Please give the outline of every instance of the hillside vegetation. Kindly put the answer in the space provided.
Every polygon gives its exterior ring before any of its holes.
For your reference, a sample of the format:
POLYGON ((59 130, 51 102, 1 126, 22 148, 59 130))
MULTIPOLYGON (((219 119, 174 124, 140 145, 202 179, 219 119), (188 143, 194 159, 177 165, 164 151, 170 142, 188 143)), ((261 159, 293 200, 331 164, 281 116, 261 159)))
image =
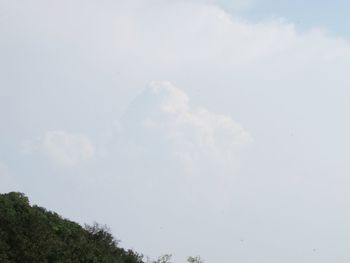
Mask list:
POLYGON ((64 219, 56 213, 48 211, 41 207, 30 205, 28 199, 24 194, 12 192, 7 194, 0 194, 0 263, 32 263, 36 262, 40 263, 48 262, 77 263, 75 262, 94 263, 143 263, 142 256, 131 250, 126 250, 119 247, 117 242, 106 228, 98 225, 82 227, 78 224, 68 220, 64 219))
MULTIPOLYGON (((0 194, 0 263, 145 263, 142 255, 130 250, 126 250, 120 247, 107 228, 97 225, 83 227, 76 223, 63 218, 57 214, 35 205, 31 206, 28 199, 23 193, 12 192, 7 194, 0 194)), ((164 255, 153 261, 147 260, 147 263, 171 263, 171 255, 164 255)), ((193 263, 202 263, 201 257, 189 257, 186 262, 193 263)))

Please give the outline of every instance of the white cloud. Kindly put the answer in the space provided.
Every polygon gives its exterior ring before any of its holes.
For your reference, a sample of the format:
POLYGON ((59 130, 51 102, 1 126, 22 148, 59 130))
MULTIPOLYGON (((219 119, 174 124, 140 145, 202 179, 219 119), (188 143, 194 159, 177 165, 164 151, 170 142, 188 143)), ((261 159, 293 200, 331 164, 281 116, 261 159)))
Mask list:
POLYGON ((60 130, 54 131, 48 131, 42 136, 40 136, 35 139, 31 139, 23 140, 20 145, 19 150, 20 153, 25 156, 33 155, 37 155, 37 154, 46 156, 49 160, 57 165, 70 167, 86 162, 90 160, 94 157, 95 152, 95 148, 88 136, 81 134, 70 133, 66 131, 60 130))
POLYGON ((170 0, 168 1, 177 2, 182 2, 186 3, 191 2, 203 4, 209 4, 215 6, 219 5, 220 6, 228 9, 231 11, 239 11, 245 9, 247 9, 253 6, 254 2, 256 2, 256 0, 237 0, 233 1, 223 0, 170 0))
POLYGON ((205 4, 198 1, 167 1, 145 2, 138 8, 128 2, 119 1, 97 4, 93 1, 74 2, 64 1, 53 3, 37 0, 22 4, 27 5, 22 20, 16 18, 18 6, 11 2, 6 3, 8 12, 6 28, 14 28, 21 32, 34 32, 49 41, 56 40, 65 46, 80 47, 76 50, 65 50, 84 58, 85 63, 92 66, 95 74, 103 72, 111 73, 111 77, 122 82, 119 88, 124 91, 130 89, 152 79, 186 79, 189 73, 202 86, 208 89, 213 87, 202 85, 213 79, 214 83, 223 79, 231 84, 238 82, 229 78, 233 75, 244 75, 249 74, 253 77, 268 78, 275 77, 287 81, 295 76, 320 66, 327 68, 341 59, 349 61, 350 51, 347 40, 329 36, 321 30, 315 29, 302 32, 293 24, 278 19, 270 21, 250 22, 231 15, 218 6, 205 4), (113 75, 116 70, 120 73, 117 78, 113 75))
MULTIPOLYGON (((210 192, 216 191, 216 198, 210 199, 223 202, 222 197, 227 194, 225 187, 229 186, 235 176, 240 150, 252 141, 251 136, 243 129, 241 125, 228 116, 214 113, 202 107, 197 108, 190 105, 188 97, 185 92, 166 81, 151 82, 147 89, 133 101, 123 118, 124 135, 123 139, 134 145, 135 160, 151 157, 156 160, 160 160, 167 154, 182 167, 182 173, 186 175, 174 174, 182 180, 181 184, 186 190, 198 188, 190 194, 199 195, 201 199, 210 192)), ((159 162, 159 166, 169 165, 159 162)), ((130 149, 130 143, 126 146, 130 149)))
POLYGON ((93 145, 87 136, 80 134, 73 134, 63 131, 50 131, 45 134, 43 141, 43 148, 52 161, 63 165, 72 166, 89 160, 93 157, 94 153, 94 147, 93 145))
POLYGON ((67 166, 73 166, 88 161, 93 158, 94 152, 94 147, 92 143, 86 135, 80 134, 73 134, 63 131, 48 131, 44 136, 41 142, 41 146, 45 154, 54 162, 60 165, 67 166))
POLYGON ((149 115, 144 116, 143 126, 148 129, 156 129, 160 130, 166 135, 166 139, 172 142, 176 155, 182 158, 187 156, 191 159, 196 159, 196 156, 208 156, 213 157, 218 155, 222 158, 227 158, 234 154, 240 146, 250 141, 251 139, 248 133, 237 123, 228 116, 213 113, 204 108, 194 108, 189 105, 189 98, 185 93, 168 82, 152 82, 147 90, 142 96, 154 98, 155 102, 150 109, 149 115))

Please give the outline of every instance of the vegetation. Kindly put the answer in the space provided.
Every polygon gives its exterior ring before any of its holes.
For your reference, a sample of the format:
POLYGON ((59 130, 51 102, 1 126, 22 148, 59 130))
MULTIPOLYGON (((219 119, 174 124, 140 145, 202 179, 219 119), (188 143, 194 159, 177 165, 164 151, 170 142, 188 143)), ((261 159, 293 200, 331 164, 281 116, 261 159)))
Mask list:
POLYGON ((55 213, 47 211, 43 208, 36 206, 30 206, 29 202, 26 196, 20 193, 13 193, 0 195, 0 262, 4 263, 21 262, 25 263, 38 262, 57 262, 74 263, 78 262, 95 263, 142 263, 142 256, 130 250, 125 250, 119 247, 117 242, 106 228, 98 225, 83 227, 76 223, 64 219, 55 213))
MULTIPOLYGON (((171 261, 172 255, 168 254, 164 255, 158 258, 158 260, 151 262, 154 263, 171 263, 171 261)), ((192 263, 204 263, 204 261, 198 256, 196 257, 188 257, 187 262, 192 263)))
MULTIPOLYGON (((92 226, 85 226, 85 228, 74 222, 64 219, 56 213, 48 211, 41 207, 35 206, 31 206, 28 199, 24 194, 12 192, 7 194, 0 194, 0 262, 3 263, 110 263, 144 263, 142 255, 130 250, 126 250, 118 246, 118 241, 116 241, 107 228, 96 224, 92 226)), ((146 261, 150 263, 171 263, 171 255, 165 255, 154 261, 146 261)), ((189 257, 187 262, 194 263, 202 263, 203 261, 198 257, 189 257)))

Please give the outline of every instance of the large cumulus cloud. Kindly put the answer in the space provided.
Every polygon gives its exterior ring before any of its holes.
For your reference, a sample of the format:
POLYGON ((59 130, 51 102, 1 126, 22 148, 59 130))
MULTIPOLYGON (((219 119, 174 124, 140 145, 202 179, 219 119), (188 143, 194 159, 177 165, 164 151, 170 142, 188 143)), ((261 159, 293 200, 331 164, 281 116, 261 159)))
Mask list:
MULTIPOLYGON (((252 141, 251 136, 243 127, 229 116, 214 113, 203 107, 195 107, 190 104, 189 98, 185 92, 167 81, 152 81, 143 92, 132 101, 121 121, 121 131, 119 135, 123 142, 122 153, 127 148, 132 150, 129 161, 130 165, 145 160, 156 164, 160 167, 168 166, 168 172, 180 180, 180 187, 192 192, 193 197, 211 199, 219 203, 224 201, 223 196, 227 197, 227 188, 235 177, 240 151, 252 141), (174 167, 183 167, 176 173, 170 170, 174 167), (167 155, 167 164, 161 163, 167 155)), ((152 174, 155 171, 147 171, 152 174)))

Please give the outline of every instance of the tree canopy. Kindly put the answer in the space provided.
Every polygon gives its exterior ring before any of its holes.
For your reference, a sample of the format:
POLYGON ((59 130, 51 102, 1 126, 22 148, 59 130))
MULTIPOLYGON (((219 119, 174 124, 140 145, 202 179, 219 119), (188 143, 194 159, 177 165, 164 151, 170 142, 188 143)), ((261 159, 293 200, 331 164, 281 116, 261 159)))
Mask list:
POLYGON ((61 263, 77 263, 81 262, 88 263, 142 263, 143 256, 131 250, 126 250, 118 246, 118 242, 113 237, 107 228, 96 224, 92 226, 86 226, 85 228, 74 222, 64 219, 56 213, 48 211, 44 208, 36 206, 31 206, 28 199, 24 194, 12 192, 0 195, 0 262, 5 263, 32 263, 36 262, 49 263, 54 262, 61 263))
MULTIPOLYGON (((96 223, 91 226, 87 225, 83 227, 76 223, 63 218, 55 212, 48 211, 44 208, 35 205, 31 206, 27 197, 23 193, 13 192, 5 194, 0 194, 0 262, 3 263, 146 263, 143 259, 143 255, 133 251, 121 248, 106 226, 102 226, 96 223)), ((153 261, 147 260, 147 263, 171 263, 171 254, 166 254, 153 261)), ((194 263, 204 263, 200 257, 189 257, 187 262, 194 263)))

